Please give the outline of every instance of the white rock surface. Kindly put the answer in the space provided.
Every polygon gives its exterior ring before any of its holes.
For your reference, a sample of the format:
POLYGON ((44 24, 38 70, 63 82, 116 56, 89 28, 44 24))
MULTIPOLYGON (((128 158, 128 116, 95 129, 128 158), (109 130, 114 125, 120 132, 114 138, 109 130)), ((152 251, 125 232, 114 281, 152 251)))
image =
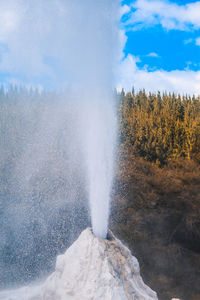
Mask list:
POLYGON ((56 266, 55 272, 50 275, 42 285, 35 287, 27 287, 14 291, 8 291, 0 294, 0 300, 153 300, 158 299, 156 293, 149 288, 143 281, 140 275, 140 271, 138 261, 124 245, 111 234, 110 240, 105 240, 97 238, 93 235, 91 229, 85 229, 81 234, 75 243, 67 250, 65 254, 58 256, 56 266))

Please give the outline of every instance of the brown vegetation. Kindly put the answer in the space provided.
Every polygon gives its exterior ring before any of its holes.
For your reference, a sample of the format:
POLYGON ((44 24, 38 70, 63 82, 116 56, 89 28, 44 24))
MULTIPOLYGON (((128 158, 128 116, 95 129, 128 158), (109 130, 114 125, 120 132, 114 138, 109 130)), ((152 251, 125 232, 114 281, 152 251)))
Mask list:
POLYGON ((118 186, 112 205, 111 226, 116 235, 125 242, 139 259, 143 275, 147 283, 158 292, 159 299, 163 300, 178 297, 185 300, 196 299, 200 299, 200 287, 199 283, 200 273, 200 205, 200 166, 191 161, 185 160, 170 163, 170 165, 162 169, 152 163, 147 162, 140 158, 131 158, 122 162, 116 186, 118 186))
POLYGON ((157 291, 160 300, 168 300, 174 297, 185 300, 200 299, 200 166, 199 161, 200 149, 199 145, 200 141, 200 99, 183 98, 164 95, 161 100, 160 94, 147 96, 142 91, 138 95, 131 94, 123 95, 120 108, 121 128, 121 154, 120 164, 115 186, 110 223, 112 229, 119 238, 125 242, 139 260, 142 274, 147 284, 157 291), (153 97, 154 109, 148 109, 153 97), (181 110, 182 118, 176 117, 181 110), (189 139, 193 135, 194 139, 189 139), (179 127, 179 133, 176 132, 179 127), (194 112, 189 114, 188 111, 194 112))

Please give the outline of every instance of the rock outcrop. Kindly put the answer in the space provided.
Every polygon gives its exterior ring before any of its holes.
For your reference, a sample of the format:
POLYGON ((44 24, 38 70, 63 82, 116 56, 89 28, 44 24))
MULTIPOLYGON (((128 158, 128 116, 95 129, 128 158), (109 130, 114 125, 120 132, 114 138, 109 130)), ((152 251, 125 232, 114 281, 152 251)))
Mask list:
POLYGON ((95 237, 89 228, 83 231, 75 243, 62 255, 58 256, 56 264, 55 272, 51 274, 43 284, 37 287, 24 288, 20 290, 12 292, 13 296, 6 297, 4 292, 4 298, 0 298, 6 300, 59 300, 137 300, 154 300, 158 299, 156 293, 149 288, 143 281, 140 275, 140 270, 138 261, 124 245, 110 233, 108 239, 106 240, 95 237), (21 298, 18 296, 21 292, 21 298))

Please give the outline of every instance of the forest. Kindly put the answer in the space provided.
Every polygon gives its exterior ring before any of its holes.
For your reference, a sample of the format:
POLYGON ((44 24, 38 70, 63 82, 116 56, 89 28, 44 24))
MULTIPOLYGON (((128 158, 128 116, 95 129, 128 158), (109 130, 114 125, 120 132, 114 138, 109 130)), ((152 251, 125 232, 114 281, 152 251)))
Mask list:
POLYGON ((200 96, 183 96, 167 93, 147 93, 143 90, 135 93, 134 88, 131 93, 122 91, 118 96, 119 144, 119 166, 115 184, 115 189, 112 206, 112 214, 110 220, 112 229, 128 246, 139 259, 142 273, 147 283, 158 292, 158 298, 164 300, 174 298, 193 300, 200 299, 200 192, 200 96))
POLYGON ((185 158, 200 163, 200 97, 183 96, 167 93, 162 94, 159 92, 155 94, 150 93, 147 95, 144 90, 139 92, 136 95, 133 88, 132 93, 125 94, 123 90, 119 97, 119 110, 120 132, 120 141, 124 152, 131 153, 137 157, 141 157, 148 161, 152 162, 161 167, 168 164, 170 161, 182 158, 185 158))
MULTIPOLYGON (((139 260, 142 274, 146 283, 158 292, 158 299, 167 300, 173 297, 189 300, 200 300, 200 285, 198 281, 200 277, 200 157, 200 96, 179 95, 167 93, 147 93, 143 90, 137 92, 136 91, 115 93, 118 118, 118 131, 117 170, 114 182, 110 221, 110 228, 131 250, 139 260)), ((53 270, 56 255, 61 252, 74 241, 82 230, 89 225, 88 209, 86 205, 87 197, 85 189, 84 166, 81 153, 75 135, 74 124, 76 109, 69 99, 66 93, 62 94, 12 86, 8 90, 0 89, 0 229, 1 236, 0 245, 0 287, 28 282, 53 270)))

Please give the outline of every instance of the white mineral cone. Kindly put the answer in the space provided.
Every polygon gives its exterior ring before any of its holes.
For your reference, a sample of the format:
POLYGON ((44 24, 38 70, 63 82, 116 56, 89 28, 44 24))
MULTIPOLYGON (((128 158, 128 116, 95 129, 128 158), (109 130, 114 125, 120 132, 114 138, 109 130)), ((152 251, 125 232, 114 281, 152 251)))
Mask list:
POLYGON ((62 255, 58 256, 56 266, 55 272, 47 278, 47 279, 37 290, 36 287, 21 289, 21 298, 12 296, 6 298, 4 293, 4 298, 0 298, 4 300, 80 300, 151 300, 158 299, 156 293, 149 288, 143 281, 140 275, 140 271, 138 261, 124 245, 111 234, 110 239, 106 240, 95 237, 90 229, 86 229, 81 234, 75 243, 62 255))

